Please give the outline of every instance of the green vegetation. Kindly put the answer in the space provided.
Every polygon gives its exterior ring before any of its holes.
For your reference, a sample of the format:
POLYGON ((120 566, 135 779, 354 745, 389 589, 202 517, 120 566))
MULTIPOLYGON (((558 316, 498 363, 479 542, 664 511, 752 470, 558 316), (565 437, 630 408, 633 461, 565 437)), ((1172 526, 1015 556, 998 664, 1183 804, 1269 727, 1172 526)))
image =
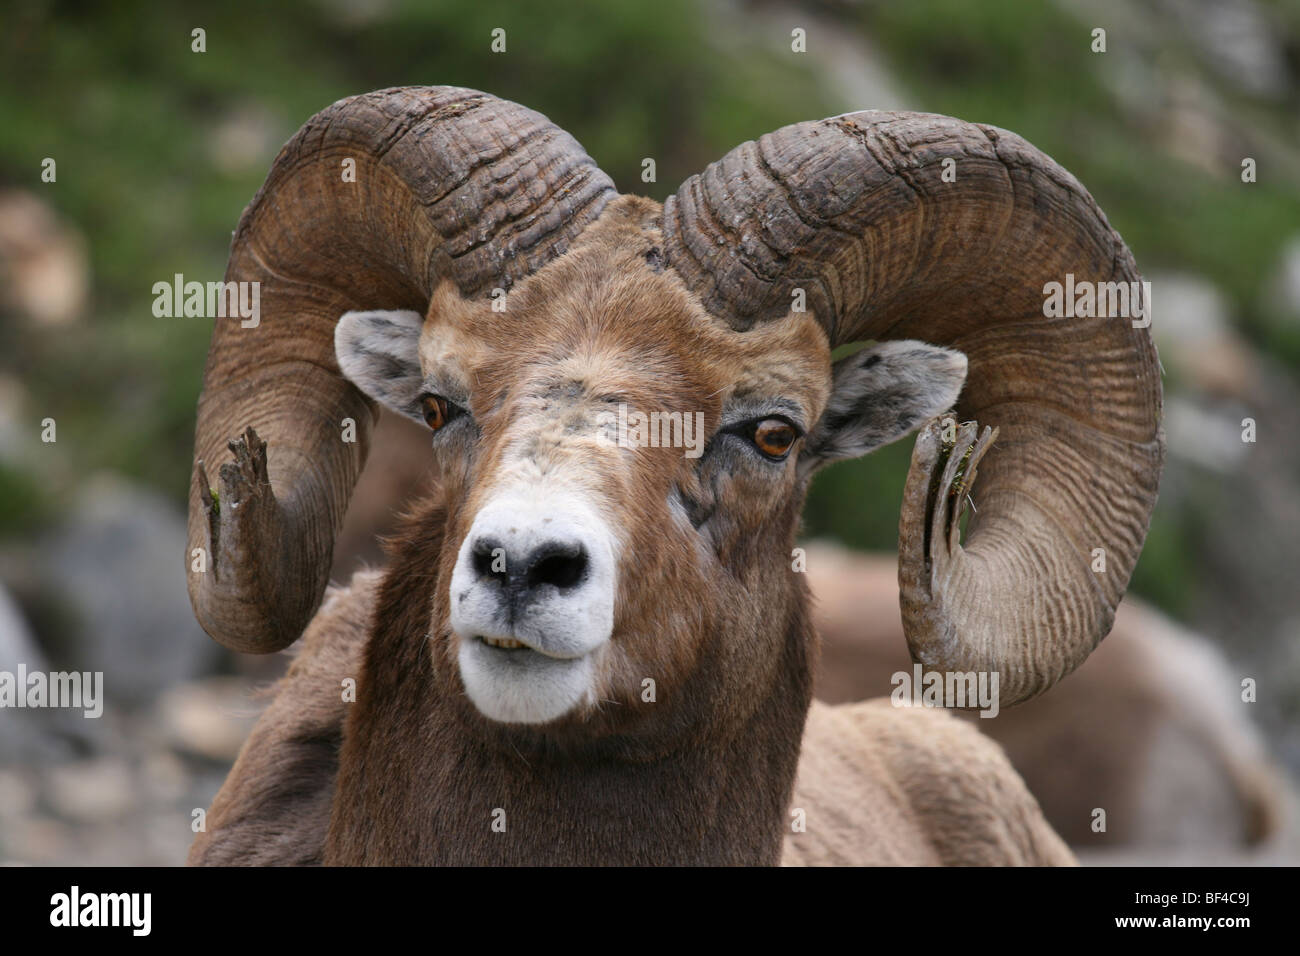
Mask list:
POLYGON ((1087 186, 1144 269, 1180 269, 1204 274, 1224 289, 1242 318, 1244 330, 1262 348, 1300 370, 1300 334, 1279 326, 1260 293, 1285 241, 1300 229, 1300 185, 1284 169, 1260 170, 1257 183, 1241 183, 1238 156, 1207 154, 1197 166, 1167 150, 1159 104, 1146 104, 1144 110, 1125 110, 1116 91, 1142 79, 1125 65, 1135 60, 1167 73, 1183 72, 1205 82, 1232 107, 1244 110, 1251 126, 1284 133, 1291 119, 1284 103, 1271 112, 1245 100, 1206 71, 1202 56, 1164 35, 1159 50, 1123 48, 1137 42, 1124 31, 1109 30, 1107 54, 1091 53, 1089 27, 1066 14, 1058 4, 1002 0, 928 0, 867 6, 862 26, 884 49, 892 65, 926 109, 1015 131, 1057 160, 1087 186))
POLYGON ((701 16, 689 0, 663 0, 654 4, 582 2, 562 8, 497 0, 393 3, 372 20, 349 20, 348 3, 234 1, 197 13, 186 7, 129 3, 98 6, 25 3, 6 11, 0 46, 0 181, 35 191, 88 237, 94 285, 92 317, 74 330, 36 334, 12 321, 0 322, 0 368, 22 376, 36 407, 59 420, 61 448, 74 448, 80 470, 110 468, 154 484, 183 504, 188 485, 194 413, 210 326, 207 320, 153 317, 151 285, 179 273, 202 280, 222 275, 232 228, 264 177, 279 147, 309 116, 345 95, 396 85, 447 84, 486 90, 543 112, 576 136, 623 190, 665 198, 680 181, 746 138, 825 111, 806 69, 792 57, 756 65, 710 46, 701 16), (233 125, 268 130, 250 154, 236 134, 222 134, 233 125), (40 183, 41 160, 56 158, 58 183, 40 183), (507 55, 491 53, 491 30, 506 28, 507 55), (642 158, 655 157, 657 182, 641 183, 642 158), (191 29, 205 29, 206 53, 191 52, 191 29))
MULTIPOLYGON (((110 468, 160 488, 183 507, 189 484, 193 422, 210 322, 152 316, 152 284, 180 273, 198 280, 223 273, 230 233, 281 145, 307 117, 340 97, 397 84, 457 84, 486 90, 539 110, 573 133, 623 190, 664 198, 686 177, 746 138, 844 108, 823 88, 814 57, 791 56, 784 36, 760 47, 714 23, 694 0, 526 4, 511 0, 400 0, 354 5, 343 0, 233 1, 205 9, 135 3, 88 5, 17 0, 6 9, 0 41, 0 184, 36 192, 88 238, 93 283, 91 314, 69 329, 39 329, 10 314, 0 319, 0 372, 20 378, 30 393, 29 410, 57 418, 63 464, 39 478, 0 468, 0 535, 31 535, 75 477, 110 468), (41 160, 58 161, 57 184, 39 182, 41 160), (490 52, 491 30, 507 30, 505 56, 490 52), (644 157, 656 159, 657 183, 640 182, 644 157), (193 28, 206 30, 206 53, 191 52, 193 28)), ((1109 60, 1088 51, 1088 29, 1054 4, 1005 0, 909 0, 839 8, 844 30, 870 36, 920 108, 1013 129, 1052 155, 1085 182, 1146 268, 1200 271, 1223 287, 1256 345, 1300 369, 1300 329, 1271 315, 1261 289, 1283 241, 1300 229, 1300 187, 1268 168, 1248 187, 1223 156, 1202 164, 1172 155, 1151 116, 1122 105, 1121 37, 1112 33, 1109 60)), ((818 476, 806 514, 806 530, 877 550, 896 547, 898 505, 912 445, 907 439, 863 461, 842 464, 818 476)), ((1197 582, 1197 512, 1188 506, 1158 513, 1134 586, 1173 610, 1197 582)), ((1150 69, 1203 71, 1191 52, 1172 42, 1150 69)), ((1280 116, 1216 87, 1254 125, 1282 127, 1280 116)), ((1300 33, 1300 13, 1278 2, 1283 20, 1300 33)))

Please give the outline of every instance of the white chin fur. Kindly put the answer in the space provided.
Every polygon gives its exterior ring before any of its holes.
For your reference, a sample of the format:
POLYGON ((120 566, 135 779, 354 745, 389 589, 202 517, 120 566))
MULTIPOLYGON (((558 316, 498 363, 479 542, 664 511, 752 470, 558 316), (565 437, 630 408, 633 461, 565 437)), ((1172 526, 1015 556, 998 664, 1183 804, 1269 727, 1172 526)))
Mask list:
POLYGON ((462 636, 459 654, 460 674, 470 700, 487 718, 505 723, 541 724, 560 718, 580 705, 594 703, 594 670, 591 656, 568 659, 551 658, 530 650, 503 651, 489 647, 477 638, 462 636))
POLYGON ((509 723, 545 723, 595 701, 593 658, 612 633, 616 583, 617 545, 607 525, 587 502, 571 493, 539 487, 517 487, 494 496, 479 512, 462 544, 450 583, 450 626, 460 639, 459 664, 462 681, 473 704, 488 718, 509 723), (508 620, 501 602, 499 585, 476 571, 471 546, 480 539, 498 542, 508 555, 526 555, 547 541, 581 542, 589 562, 582 583, 562 589, 544 585, 515 618, 508 620), (503 650, 485 645, 480 637, 523 642, 530 650, 503 650))

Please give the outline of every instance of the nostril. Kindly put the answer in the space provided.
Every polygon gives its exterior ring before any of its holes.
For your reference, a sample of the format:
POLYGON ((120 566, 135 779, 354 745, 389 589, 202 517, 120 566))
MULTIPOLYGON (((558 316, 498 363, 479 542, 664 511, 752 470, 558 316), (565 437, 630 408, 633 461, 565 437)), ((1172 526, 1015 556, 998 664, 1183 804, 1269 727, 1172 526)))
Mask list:
POLYGON ((508 576, 508 571, 504 548, 496 540, 489 538, 478 539, 472 548, 472 560, 475 571, 481 577, 494 578, 504 583, 508 576))
POLYGON ((564 545, 556 543, 541 546, 533 553, 527 576, 527 584, 530 589, 549 583, 561 589, 571 588, 582 581, 586 573, 588 562, 586 549, 580 544, 564 545))

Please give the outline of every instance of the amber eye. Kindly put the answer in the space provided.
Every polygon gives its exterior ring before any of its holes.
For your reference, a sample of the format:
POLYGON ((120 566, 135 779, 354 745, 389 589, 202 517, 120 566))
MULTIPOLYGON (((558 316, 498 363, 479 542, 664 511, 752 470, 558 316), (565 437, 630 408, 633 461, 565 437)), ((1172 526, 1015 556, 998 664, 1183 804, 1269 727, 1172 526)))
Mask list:
POLYGON ((421 405, 424 418, 431 431, 437 431, 447 424, 453 416, 455 407, 440 395, 424 395, 421 400, 421 405))
POLYGON ((798 432, 789 422, 779 419, 764 419, 755 424, 752 440, 757 449, 766 456, 775 460, 785 459, 798 437, 798 432))

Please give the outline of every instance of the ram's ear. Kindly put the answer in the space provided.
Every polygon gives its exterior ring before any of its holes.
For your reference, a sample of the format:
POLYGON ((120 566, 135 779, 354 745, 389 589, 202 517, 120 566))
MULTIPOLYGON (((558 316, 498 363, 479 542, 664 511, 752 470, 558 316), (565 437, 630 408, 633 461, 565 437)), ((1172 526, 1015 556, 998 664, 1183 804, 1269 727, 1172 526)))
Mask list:
POLYGON ((422 423, 423 419, 418 400, 423 391, 423 378, 418 355, 419 339, 424 320, 416 311, 357 311, 345 313, 335 328, 335 349, 338 362, 344 376, 368 396, 390 409, 422 423))
POLYGON ((800 470, 809 473, 832 461, 858 457, 902 437, 954 405, 966 378, 967 362, 963 353, 914 341, 882 342, 838 361, 834 364, 832 391, 825 411, 808 435, 800 459, 800 470))

